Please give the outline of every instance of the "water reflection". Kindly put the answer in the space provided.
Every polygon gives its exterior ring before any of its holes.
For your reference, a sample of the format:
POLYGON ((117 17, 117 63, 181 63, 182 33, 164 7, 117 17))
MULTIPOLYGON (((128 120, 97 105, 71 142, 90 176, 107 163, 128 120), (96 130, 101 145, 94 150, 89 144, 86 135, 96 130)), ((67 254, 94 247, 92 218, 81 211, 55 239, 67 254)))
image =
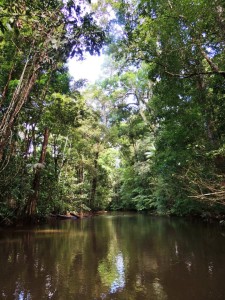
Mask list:
MULTIPOLYGON (((20 291, 18 294, 18 299, 21 300, 28 300, 32 299, 32 298, 29 292, 27 293, 23 291, 20 291)), ((17 293, 15 293, 16 299, 17 297, 17 293)))
POLYGON ((119 253, 115 258, 115 263, 117 272, 117 276, 113 282, 112 282, 110 290, 110 293, 114 293, 119 290, 125 287, 125 271, 124 262, 123 258, 122 253, 119 253))
POLYGON ((120 249, 120 243, 117 232, 114 226, 111 226, 111 230, 109 232, 110 241, 108 247, 108 252, 105 258, 99 263, 98 268, 98 272, 101 279, 102 285, 107 289, 107 293, 102 294, 101 296, 104 300, 108 294, 112 294, 122 290, 125 286, 125 263, 124 256, 120 249))
POLYGON ((164 300, 168 299, 167 294, 166 294, 162 285, 159 278, 155 278, 153 282, 154 298, 155 299, 160 300, 164 300))
POLYGON ((102 283, 107 289, 107 293, 102 294, 100 298, 105 299, 107 295, 108 294, 112 294, 116 292, 121 291, 125 286, 125 268, 123 256, 121 252, 114 256, 108 254, 106 260, 103 261, 99 264, 98 269, 101 279, 102 283))
POLYGON ((220 228, 197 223, 193 224, 184 221, 164 218, 158 219, 142 215, 127 215, 123 216, 103 216, 85 220, 73 222, 66 221, 52 224, 50 226, 33 230, 14 231, 0 231, 0 299, 13 299, 20 300, 46 299, 63 300, 71 299, 94 300, 102 299, 111 300, 190 300, 215 300, 224 299, 225 291, 223 280, 225 273, 225 239, 220 228))

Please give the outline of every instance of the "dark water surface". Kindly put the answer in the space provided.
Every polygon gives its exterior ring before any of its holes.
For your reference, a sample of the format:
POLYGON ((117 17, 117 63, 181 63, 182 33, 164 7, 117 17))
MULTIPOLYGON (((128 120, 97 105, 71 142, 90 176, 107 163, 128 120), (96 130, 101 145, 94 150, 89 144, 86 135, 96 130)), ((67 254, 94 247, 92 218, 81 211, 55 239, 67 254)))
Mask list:
POLYGON ((32 230, 0 231, 0 299, 63 299, 91 300, 98 299, 137 300, 162 300, 166 299, 175 300, 209 300, 225 299, 225 229, 212 225, 208 225, 197 222, 190 222, 178 219, 159 218, 143 215, 128 215, 107 215, 76 221, 62 221, 46 226, 42 226, 32 230))

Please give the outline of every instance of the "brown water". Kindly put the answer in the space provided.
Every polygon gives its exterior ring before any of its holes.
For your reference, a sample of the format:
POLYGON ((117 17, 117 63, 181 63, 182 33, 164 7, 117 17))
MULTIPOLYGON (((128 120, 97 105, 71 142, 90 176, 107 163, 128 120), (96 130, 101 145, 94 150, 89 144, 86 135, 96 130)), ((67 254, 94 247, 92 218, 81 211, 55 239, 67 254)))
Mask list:
POLYGON ((0 299, 17 299, 21 300, 36 299, 58 299, 66 300, 70 299, 85 300, 103 299, 132 300, 165 300, 209 300, 225 299, 225 230, 213 225, 189 222, 178 219, 156 218, 144 215, 129 215, 109 215, 96 217, 79 221, 63 221, 32 230, 0 231, 0 299))

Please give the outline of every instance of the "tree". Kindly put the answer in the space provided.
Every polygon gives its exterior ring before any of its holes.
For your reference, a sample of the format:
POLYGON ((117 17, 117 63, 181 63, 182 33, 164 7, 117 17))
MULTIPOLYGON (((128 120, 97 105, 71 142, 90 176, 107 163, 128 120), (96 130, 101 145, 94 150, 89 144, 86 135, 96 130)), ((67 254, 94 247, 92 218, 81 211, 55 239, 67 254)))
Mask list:
MULTIPOLYGON (((224 194, 223 190, 224 172, 222 165, 224 160, 223 151, 224 138, 221 129, 225 126, 222 117, 223 105, 221 100, 224 87, 224 58, 223 39, 220 34, 224 29, 224 4, 221 0, 211 4, 206 1, 144 1, 119 1, 110 5, 115 13, 114 28, 118 34, 116 35, 111 31, 111 44, 108 52, 117 60, 121 61, 119 72, 124 75, 129 68, 131 75, 128 79, 129 84, 135 87, 133 79, 135 68, 139 68, 144 61, 146 65, 146 73, 151 83, 151 93, 147 97, 146 106, 151 112, 149 119, 149 123, 154 130, 155 155, 152 157, 155 181, 153 197, 155 204, 160 209, 176 213, 199 213, 203 207, 190 199, 197 199, 206 201, 205 210, 210 209, 207 203, 223 203, 224 194)), ((142 90, 147 92, 149 88, 144 81, 142 90)), ((139 89, 142 84, 138 83, 139 89)), ((127 110, 128 115, 132 112, 127 110)), ((111 1, 107 1, 109 6, 111 1)))
POLYGON ((9 2, 3 2, 3 19, 1 26, 3 33, 3 40, 6 39, 6 46, 3 45, 2 51, 4 51, 9 39, 13 49, 13 56, 16 56, 17 64, 11 64, 8 77, 4 80, 1 100, 2 104, 2 116, 0 124, 0 159, 2 159, 6 146, 10 139, 11 132, 17 117, 22 107, 28 100, 31 92, 37 80, 43 72, 51 74, 51 70, 56 70, 61 62, 65 62, 68 56, 77 56, 82 58, 84 50, 92 54, 99 54, 100 49, 104 41, 104 34, 96 24, 92 14, 85 13, 81 6, 72 2, 54 1, 48 2, 46 5, 41 2, 33 3, 29 1, 20 0, 16 5, 9 2), (5 28, 4 23, 10 26, 17 26, 15 31, 5 33, 5 28), (12 80, 17 83, 13 89, 9 92, 9 85, 12 80))

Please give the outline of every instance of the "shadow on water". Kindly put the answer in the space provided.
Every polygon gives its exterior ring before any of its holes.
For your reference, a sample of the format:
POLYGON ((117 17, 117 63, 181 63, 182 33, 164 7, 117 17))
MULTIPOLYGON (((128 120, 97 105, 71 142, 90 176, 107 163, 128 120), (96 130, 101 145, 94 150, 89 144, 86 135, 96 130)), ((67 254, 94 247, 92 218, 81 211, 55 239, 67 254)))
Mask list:
POLYGON ((93 300, 97 299, 138 300, 152 299, 191 300, 225 299, 225 286, 223 282, 225 275, 225 236, 221 228, 211 225, 170 218, 158 218, 145 215, 133 214, 107 215, 76 221, 65 221, 57 222, 31 230, 0 231, 0 299, 63 299, 76 299, 93 300))

